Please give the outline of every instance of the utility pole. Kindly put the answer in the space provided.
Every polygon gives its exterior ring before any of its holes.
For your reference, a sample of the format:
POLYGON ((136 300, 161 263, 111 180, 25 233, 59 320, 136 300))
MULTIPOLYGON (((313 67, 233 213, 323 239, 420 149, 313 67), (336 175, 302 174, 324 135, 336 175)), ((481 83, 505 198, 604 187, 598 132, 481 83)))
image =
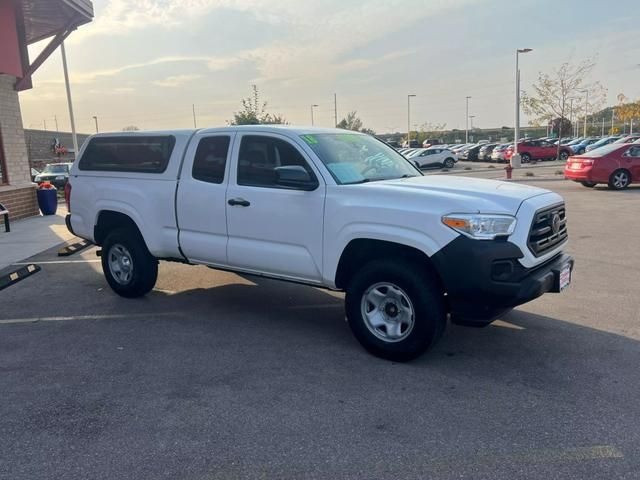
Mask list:
POLYGON ((515 163, 520 167, 520 156, 518 152, 518 144, 520 133, 520 82, 519 59, 519 54, 531 52, 532 48, 525 48, 523 49, 516 49, 516 60, 515 71, 516 91, 515 114, 514 143, 514 146, 512 158, 510 162, 511 167, 513 168, 515 163), (513 161, 515 156, 515 162, 513 161))
POLYGON ((47 131, 46 119, 43 120, 44 130, 47 131))
POLYGON ((410 112, 410 101, 412 97, 416 97, 416 95, 414 94, 408 94, 407 97, 407 148, 410 148, 411 133, 410 112))
POLYGON ((195 104, 192 104, 192 108, 193 120, 194 129, 197 128, 196 116, 195 109, 195 104))
POLYGON ((603 136, 604 138, 605 124, 605 119, 603 116, 602 121, 601 136, 603 136))
POLYGON ((469 116, 469 100, 473 97, 469 96, 466 96, 466 114, 465 118, 466 123, 465 132, 465 143, 469 143, 468 139, 469 135, 469 122, 468 124, 469 116))
POLYGON ((615 111, 616 110, 612 109, 611 120, 611 130, 610 132, 612 136, 614 132, 614 127, 615 111))
POLYGON ((58 123, 57 119, 57 115, 54 115, 54 118, 56 129, 57 134, 59 131, 58 123))
POLYGON ((311 125, 314 126, 314 107, 318 107, 318 105, 316 104, 312 104, 311 107, 311 125))
POLYGON ((97 116, 93 116, 94 122, 95 120, 95 125, 96 133, 99 133, 98 122, 98 118, 97 116))
POLYGON ((589 103, 588 105, 589 91, 585 90, 586 95, 585 106, 585 114, 584 123, 583 136, 586 137, 587 135, 587 125, 588 109, 589 103))
POLYGON ((335 126, 337 129, 338 122, 337 103, 337 95, 338 94, 334 93, 334 120, 335 126))
POLYGON ((78 143, 75 125, 71 93, 68 70, 67 63, 66 53, 64 43, 63 41, 60 46, 61 50, 65 82, 71 127, 72 131, 72 135, 74 150, 74 157, 78 158, 77 157, 78 153, 78 143))

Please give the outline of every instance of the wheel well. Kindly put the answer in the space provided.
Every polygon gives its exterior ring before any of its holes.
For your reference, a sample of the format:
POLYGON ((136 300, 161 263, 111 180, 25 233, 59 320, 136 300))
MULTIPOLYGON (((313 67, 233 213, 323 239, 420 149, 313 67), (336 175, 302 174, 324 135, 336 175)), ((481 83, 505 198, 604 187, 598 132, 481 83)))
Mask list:
POLYGON ((94 230, 94 239, 96 244, 100 246, 110 232, 118 228, 128 228, 139 234, 141 234, 136 223, 127 215, 119 212, 111 211, 100 211, 94 230))
POLYGON ((610 177, 614 175, 615 173, 619 171, 623 171, 627 173, 629 176, 630 182, 633 181, 633 177, 631 172, 629 169, 622 167, 623 168, 618 168, 611 173, 610 177))
POLYGON ((441 280, 430 258, 423 252, 415 248, 398 243, 371 239, 354 239, 345 247, 338 264, 335 281, 337 287, 341 289, 345 289, 353 276, 360 268, 370 261, 383 258, 395 258, 408 261, 413 265, 418 265, 422 267, 433 275, 442 286, 441 280))

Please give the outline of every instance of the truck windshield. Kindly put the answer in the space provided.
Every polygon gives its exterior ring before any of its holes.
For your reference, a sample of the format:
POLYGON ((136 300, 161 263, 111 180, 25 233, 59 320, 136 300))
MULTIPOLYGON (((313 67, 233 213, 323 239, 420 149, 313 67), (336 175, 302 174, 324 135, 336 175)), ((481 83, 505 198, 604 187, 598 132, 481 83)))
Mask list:
POLYGON ((326 166, 337 183, 341 185, 363 183, 370 181, 393 179, 420 176, 420 172, 400 154, 383 142, 367 135, 346 132, 344 133, 333 133, 311 134, 302 135, 301 139, 308 144, 326 166))

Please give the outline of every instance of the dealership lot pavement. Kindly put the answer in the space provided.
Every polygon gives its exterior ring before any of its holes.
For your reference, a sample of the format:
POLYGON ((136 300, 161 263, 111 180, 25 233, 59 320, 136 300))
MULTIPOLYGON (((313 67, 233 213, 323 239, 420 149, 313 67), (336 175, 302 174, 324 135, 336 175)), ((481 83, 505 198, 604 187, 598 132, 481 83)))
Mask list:
MULTIPOLYGON (((410 364, 395 364, 367 355, 353 339, 344 320, 341 295, 311 288, 162 262, 157 289, 144 299, 126 300, 115 296, 104 281, 94 247, 67 258, 56 257, 57 247, 29 259, 42 267, 40 272, 0 292, 0 478, 139 478, 467 478, 471 479, 556 478, 637 478, 640 470, 640 254, 640 187, 613 193, 551 178, 529 183, 560 192, 567 201, 571 241, 568 251, 577 258, 572 287, 561 295, 548 295, 520 308, 484 330, 450 326, 435 350, 410 364)), ((490 171, 479 176, 501 176, 490 171)))

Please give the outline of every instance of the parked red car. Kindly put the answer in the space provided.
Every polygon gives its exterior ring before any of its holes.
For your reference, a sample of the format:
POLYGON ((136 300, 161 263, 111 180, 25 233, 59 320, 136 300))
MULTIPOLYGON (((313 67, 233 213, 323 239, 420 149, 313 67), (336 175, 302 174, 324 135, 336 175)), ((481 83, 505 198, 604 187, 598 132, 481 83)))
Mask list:
POLYGON ((593 187, 599 183, 606 183, 611 189, 620 190, 626 188, 630 183, 640 182, 640 144, 609 144, 582 155, 573 156, 568 159, 564 172, 565 178, 581 183, 584 187, 593 187))
MULTIPOLYGON (((526 140, 518 143, 518 153, 520 153, 522 162, 527 163, 532 160, 545 159, 555 159, 557 154, 557 146, 545 140, 526 140)), ((561 145, 560 148, 560 160, 566 160, 573 153, 569 146, 561 145)), ((504 157, 508 162, 513 154, 513 145, 507 148, 504 157)))

